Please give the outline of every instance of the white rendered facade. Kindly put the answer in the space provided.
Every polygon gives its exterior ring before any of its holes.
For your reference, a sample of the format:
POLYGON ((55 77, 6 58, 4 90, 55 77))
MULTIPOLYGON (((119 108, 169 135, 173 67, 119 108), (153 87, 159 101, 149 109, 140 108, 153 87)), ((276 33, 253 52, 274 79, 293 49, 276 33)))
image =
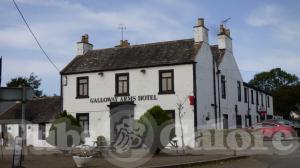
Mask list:
MULTIPOLYGON (((178 103, 183 103, 183 110, 184 114, 182 120, 184 130, 183 135, 186 145, 193 147, 195 146, 195 132, 200 129, 220 129, 224 128, 224 118, 226 118, 226 128, 237 128, 237 115, 241 115, 241 126, 245 127, 250 125, 250 120, 246 125, 246 116, 251 115, 251 124, 257 123, 257 115, 261 121, 258 111, 267 111, 267 115, 273 115, 273 104, 272 97, 260 91, 259 92, 265 100, 269 99, 269 105, 262 106, 256 104, 256 95, 254 95, 254 103, 253 105, 249 97, 246 103, 244 97, 244 89, 243 80, 233 54, 232 44, 229 33, 218 35, 219 48, 223 51, 222 59, 218 65, 214 62, 214 57, 208 39, 207 30, 204 26, 204 21, 200 21, 194 29, 194 35, 195 45, 200 44, 202 45, 195 55, 194 63, 184 64, 154 66, 106 71, 99 71, 69 74, 62 73, 62 87, 63 109, 75 117, 79 114, 88 114, 88 119, 90 136, 86 140, 87 144, 92 145, 98 136, 103 136, 110 141, 111 126, 110 101, 101 101, 105 98, 109 98, 126 99, 134 102, 134 119, 138 119, 147 110, 155 105, 159 105, 165 110, 174 110, 175 114, 176 136, 180 139, 182 133, 180 129, 179 118, 178 103), (159 72, 162 70, 172 70, 174 73, 174 94, 159 94, 159 72), (117 74, 121 74, 125 73, 129 75, 129 96, 115 96, 116 92, 116 83, 115 78, 117 74), (77 98, 78 77, 88 77, 88 96, 83 98, 77 98), (221 76, 224 76, 226 97, 222 98, 222 85, 221 76), (194 96, 196 101, 194 105, 189 104, 189 96, 194 96), (150 100, 145 100, 139 101, 139 96, 146 96, 151 95, 150 100), (239 101, 237 85, 240 81, 241 98, 239 101), (221 122, 215 122, 216 120, 221 122)), ((249 88, 251 93, 254 88, 249 88)), ((261 95, 258 100, 261 101, 261 95)), ((179 145, 182 145, 179 140, 179 145)))

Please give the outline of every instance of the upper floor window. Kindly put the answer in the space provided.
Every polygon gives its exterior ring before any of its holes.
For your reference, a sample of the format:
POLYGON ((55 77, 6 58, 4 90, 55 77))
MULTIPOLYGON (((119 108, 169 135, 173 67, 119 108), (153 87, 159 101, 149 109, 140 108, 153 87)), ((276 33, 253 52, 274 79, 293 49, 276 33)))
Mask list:
POLYGON ((226 99, 226 83, 225 76, 223 75, 221 75, 221 88, 222 98, 225 99, 226 99))
POLYGON ((238 101, 241 101, 241 82, 239 81, 237 81, 237 85, 238 97, 238 101))
POLYGON ((159 93, 162 94, 173 94, 174 92, 174 71, 172 70, 160 70, 159 73, 159 93))
POLYGON ((77 115, 76 113, 76 118, 78 121, 84 132, 84 134, 89 135, 89 114, 87 113, 78 113, 77 115))
POLYGON ((264 100, 262 92, 261 95, 261 105, 264 106, 264 100))
POLYGON ((270 106, 270 98, 271 97, 267 96, 267 102, 269 108, 270 106))
POLYGON ((244 88, 244 102, 247 103, 248 101, 248 90, 245 86, 244 88))
POLYGON ((255 91, 251 90, 251 104, 254 104, 254 92, 255 91))
POLYGON ((122 73, 120 74, 116 74, 116 95, 129 95, 129 73, 122 73))
POLYGON ((89 97, 88 89, 89 87, 89 81, 88 77, 78 77, 77 80, 77 98, 85 98, 89 97))

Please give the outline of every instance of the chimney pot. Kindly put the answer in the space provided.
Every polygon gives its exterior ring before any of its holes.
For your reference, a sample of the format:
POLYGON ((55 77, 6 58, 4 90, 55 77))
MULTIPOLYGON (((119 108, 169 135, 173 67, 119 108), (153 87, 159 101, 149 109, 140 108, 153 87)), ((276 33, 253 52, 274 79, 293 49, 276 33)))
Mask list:
POLYGON ((81 36, 81 41, 79 42, 77 42, 77 55, 83 55, 89 51, 93 49, 93 45, 89 43, 88 34, 85 34, 81 36))
POLYGON ((82 37, 81 42, 84 43, 89 43, 88 36, 88 34, 86 34, 82 35, 82 37))
POLYGON ((205 27, 204 22, 204 18, 198 18, 197 21, 196 26, 194 26, 194 40, 195 44, 197 44, 201 42, 209 43, 208 42, 208 29, 205 27))
POLYGON ((204 26, 204 18, 198 18, 196 25, 197 26, 204 26))
POLYGON ((220 34, 226 34, 226 29, 225 29, 223 24, 221 24, 220 27, 220 34))
POLYGON ((220 33, 218 35, 218 45, 219 49, 225 49, 231 51, 232 51, 232 40, 230 36, 230 29, 226 29, 222 23, 220 26, 220 33))

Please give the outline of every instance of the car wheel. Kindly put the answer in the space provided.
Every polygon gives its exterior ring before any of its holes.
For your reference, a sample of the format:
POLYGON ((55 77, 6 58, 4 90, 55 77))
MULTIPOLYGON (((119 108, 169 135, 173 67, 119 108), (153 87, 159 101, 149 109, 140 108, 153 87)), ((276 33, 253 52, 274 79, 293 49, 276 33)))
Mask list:
POLYGON ((281 140, 285 140, 286 138, 285 133, 283 132, 277 132, 273 134, 272 139, 273 140, 277 140, 275 141, 281 140))

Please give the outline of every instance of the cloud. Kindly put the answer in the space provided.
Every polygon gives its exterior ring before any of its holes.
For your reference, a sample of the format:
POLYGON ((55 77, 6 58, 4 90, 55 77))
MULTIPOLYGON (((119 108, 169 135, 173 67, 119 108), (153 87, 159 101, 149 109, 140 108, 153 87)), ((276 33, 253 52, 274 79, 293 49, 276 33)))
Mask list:
POLYGON ((282 6, 277 5, 273 4, 269 4, 258 8, 252 11, 246 20, 246 21, 250 26, 258 28, 264 28, 266 31, 268 27, 270 29, 269 30, 275 40, 279 40, 283 42, 284 43, 289 43, 293 45, 296 39, 297 41, 300 37, 300 23, 298 17, 294 18, 292 14, 288 14, 288 10, 282 6))
POLYGON ((281 6, 272 4, 273 5, 265 5, 256 9, 253 11, 251 13, 246 20, 249 25, 256 27, 262 27, 271 25, 278 24, 283 10, 281 6))
MULTIPOLYGON (((144 1, 140 3, 127 2, 121 5, 119 3, 120 9, 105 8, 100 5, 96 8, 86 5, 78 1, 64 0, 49 0, 45 1, 35 0, 16 0, 41 44, 59 68, 63 67, 75 56, 75 44, 80 39, 80 35, 84 33, 88 33, 95 48, 112 47, 120 40, 120 32, 117 27, 121 23, 126 25, 127 29, 125 33, 125 38, 129 39, 132 44, 169 40, 183 38, 192 35, 192 27, 183 26, 182 19, 178 19, 179 14, 183 17, 193 11, 192 7, 187 13, 173 13, 164 9, 175 10, 184 6, 188 7, 189 3, 178 1, 171 6, 171 2, 151 1, 144 1)), ((1 55, 5 55, 4 68, 4 80, 8 80, 16 76, 28 76, 32 71, 44 79, 43 86, 46 90, 52 87, 59 91, 59 80, 48 81, 49 78, 56 78, 60 76, 57 73, 51 66, 42 53, 27 29, 13 5, 10 1, 0 1, 0 8, 3 13, 0 17, 3 22, 0 23, 0 45, 1 55)), ((102 3, 94 0, 95 6, 102 3)))
MULTIPOLYGON (((93 10, 75 2, 52 0, 41 3, 40 1, 33 0, 27 1, 21 0, 19 3, 22 10, 33 6, 36 7, 45 8, 43 15, 43 19, 38 20, 36 15, 31 13, 26 15, 27 11, 23 10, 25 15, 29 21, 31 27, 38 37, 42 44, 45 44, 47 50, 58 51, 57 48, 60 48, 60 52, 66 54, 70 49, 70 44, 75 44, 74 37, 75 35, 80 38, 79 32, 97 32, 96 34, 102 35, 101 41, 114 37, 115 36, 107 36, 107 30, 112 34, 119 34, 117 28, 120 23, 125 24, 128 30, 125 35, 133 40, 138 42, 167 40, 185 37, 189 33, 176 18, 163 12, 163 10, 155 9, 151 6, 135 7, 124 7, 124 9, 118 11, 106 10, 93 10)), ((19 26, 12 25, 12 26, 4 28, 0 28, 0 35, 3 35, 0 41, 0 45, 9 47, 31 49, 37 49, 32 42, 33 40, 29 33, 17 14, 16 15, 19 26), (17 37, 23 37, 21 39, 17 37)))

